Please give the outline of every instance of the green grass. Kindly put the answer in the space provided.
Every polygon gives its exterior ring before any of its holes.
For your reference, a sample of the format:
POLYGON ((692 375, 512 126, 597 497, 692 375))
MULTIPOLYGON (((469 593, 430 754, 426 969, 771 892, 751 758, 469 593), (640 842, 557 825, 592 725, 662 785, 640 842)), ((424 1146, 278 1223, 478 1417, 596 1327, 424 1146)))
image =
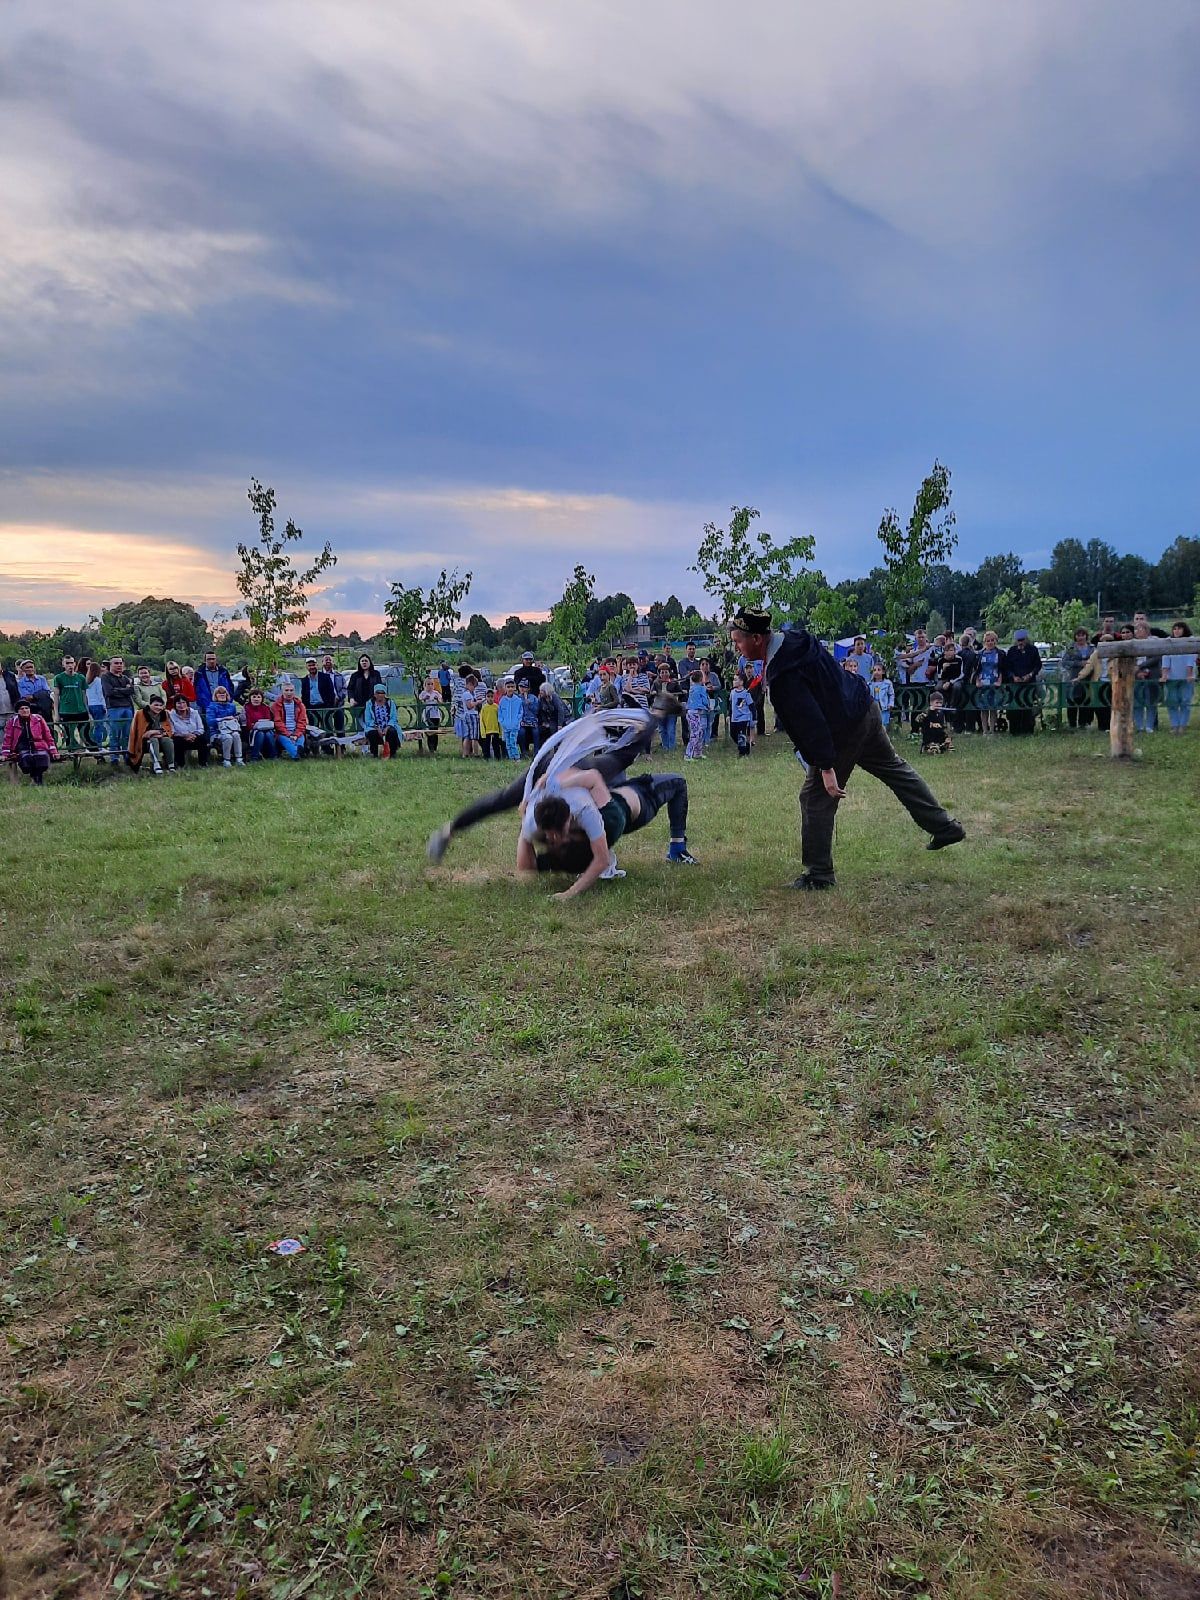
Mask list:
POLYGON ((697 869, 667 868, 661 827, 621 848, 627 879, 565 906, 511 879, 512 827, 496 824, 456 846, 439 873, 423 861, 426 834, 492 775, 450 755, 3 790, 3 982, 0 1009, 0 1591, 25 1597, 113 1592, 223 1596, 720 1597, 1193 1595, 1197 1590, 1200 1412, 1195 1105, 1199 740, 1161 737, 1137 767, 1115 768, 1094 735, 963 747, 928 772, 971 833, 966 846, 931 855, 887 793, 859 776, 839 820, 837 893, 795 896, 797 768, 774 739, 740 766, 725 753, 690 769, 697 869), (284 1261, 264 1248, 281 1234, 302 1237, 308 1252, 284 1261))

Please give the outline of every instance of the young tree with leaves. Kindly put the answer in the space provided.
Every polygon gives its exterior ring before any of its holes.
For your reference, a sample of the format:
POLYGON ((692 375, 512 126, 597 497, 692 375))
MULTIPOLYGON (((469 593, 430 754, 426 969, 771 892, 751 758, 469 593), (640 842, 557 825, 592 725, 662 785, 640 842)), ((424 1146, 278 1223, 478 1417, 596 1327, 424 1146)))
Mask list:
MULTIPOLYGON (((274 490, 253 477, 248 492, 249 503, 260 524, 257 543, 237 545, 240 566, 235 579, 244 603, 240 613, 249 626, 253 664, 259 673, 276 671, 283 662, 285 634, 303 629, 310 616, 309 588, 321 574, 337 563, 328 541, 308 567, 299 570, 293 557, 304 535, 289 517, 282 535, 275 530, 276 499, 274 490)), ((324 619, 315 632, 321 636, 333 632, 333 619, 324 619)))
POLYGON ((928 572, 933 564, 947 561, 957 543, 954 513, 951 509, 950 470, 935 459, 931 473, 923 480, 908 522, 902 525, 894 509, 886 510, 877 533, 884 550, 885 575, 883 582, 884 606, 883 622, 888 644, 894 649, 905 645, 908 627, 920 619, 927 606, 925 591, 928 572))
POLYGON ((543 646, 545 654, 561 656, 571 672, 573 680, 578 683, 591 653, 587 624, 588 605, 594 598, 595 578, 581 565, 577 565, 560 598, 552 607, 543 646))
POLYGON ((635 606, 630 602, 614 615, 610 617, 596 637, 596 643, 605 643, 612 649, 630 635, 635 635, 638 625, 638 614, 635 606))
POLYGON ((1060 603, 1051 595, 1042 592, 1038 583, 1025 579, 1018 594, 1007 588, 994 598, 984 610, 984 626, 996 632, 1003 642, 1009 640, 1017 627, 1023 626, 1029 630, 1035 641, 1058 647, 1068 644, 1077 628, 1087 626, 1095 608, 1078 599, 1070 599, 1060 603))
POLYGON ((135 649, 135 634, 118 607, 104 609, 99 617, 93 614, 88 618, 87 631, 95 633, 95 644, 91 653, 98 657, 106 659, 116 656, 131 656, 137 653, 135 649))
POLYGON ((765 530, 750 537, 750 523, 760 514, 753 506, 732 507, 728 530, 708 522, 692 570, 701 574, 705 590, 717 603, 717 627, 724 629, 739 607, 766 608, 777 621, 802 623, 824 636, 837 636, 837 630, 848 625, 851 614, 844 597, 831 588, 823 574, 811 566, 816 544, 812 536, 798 536, 778 546, 765 530))
POLYGON ((438 656, 438 640, 451 632, 459 623, 462 605, 470 591, 473 576, 471 572, 460 575, 457 569, 443 570, 427 592, 418 586, 407 586, 396 580, 391 585, 391 595, 384 608, 390 634, 398 656, 411 677, 418 692, 422 683, 438 656))

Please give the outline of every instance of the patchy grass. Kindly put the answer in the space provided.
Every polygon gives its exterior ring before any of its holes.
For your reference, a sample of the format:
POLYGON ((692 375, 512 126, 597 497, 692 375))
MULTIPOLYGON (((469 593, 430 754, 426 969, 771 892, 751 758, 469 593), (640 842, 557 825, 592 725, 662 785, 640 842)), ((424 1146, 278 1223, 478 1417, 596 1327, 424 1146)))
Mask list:
POLYGON ((742 765, 722 753, 690 772, 697 869, 668 869, 658 831, 621 849, 626 880, 566 906, 509 878, 512 837, 498 824, 457 846, 440 874, 424 865, 425 835, 491 774, 453 758, 279 768, 6 791, 1 842, 5 964, 0 1012, 0 1593, 473 1597, 892 1596, 1197 1597, 1200 1412, 1197 1301, 1197 740, 1159 741, 1137 768, 1114 770, 1095 736, 957 749, 930 774, 972 833, 969 845, 932 856, 887 794, 860 776, 839 821, 837 894, 794 897, 796 768, 775 740, 742 765), (264 1250, 282 1234, 309 1246, 289 1261, 264 1250))

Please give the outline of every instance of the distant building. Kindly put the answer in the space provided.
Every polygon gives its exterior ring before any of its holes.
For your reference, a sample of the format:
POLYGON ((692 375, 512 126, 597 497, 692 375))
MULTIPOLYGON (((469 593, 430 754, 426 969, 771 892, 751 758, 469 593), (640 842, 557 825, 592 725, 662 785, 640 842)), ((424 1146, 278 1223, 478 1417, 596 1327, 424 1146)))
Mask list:
POLYGON ((446 637, 438 640, 436 646, 439 653, 446 654, 457 654, 463 651, 464 645, 462 640, 451 637, 446 637))

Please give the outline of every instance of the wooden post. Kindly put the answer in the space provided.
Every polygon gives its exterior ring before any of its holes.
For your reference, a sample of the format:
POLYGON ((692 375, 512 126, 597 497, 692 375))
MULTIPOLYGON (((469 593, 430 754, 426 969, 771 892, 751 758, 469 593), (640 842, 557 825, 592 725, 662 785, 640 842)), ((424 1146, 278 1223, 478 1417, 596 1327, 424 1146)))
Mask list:
POLYGON ((1109 662, 1109 679, 1112 697, 1112 711, 1110 725, 1110 753, 1114 759, 1129 759, 1133 757, 1134 731, 1133 706, 1138 658, 1160 659, 1169 655, 1200 655, 1200 637, 1166 638, 1151 637, 1144 639, 1123 640, 1098 644, 1095 655, 1109 662))
POLYGON ((1111 709, 1110 730, 1110 754, 1115 759, 1131 759, 1134 752, 1134 687, 1136 679, 1136 657, 1116 657, 1110 664, 1111 709))

